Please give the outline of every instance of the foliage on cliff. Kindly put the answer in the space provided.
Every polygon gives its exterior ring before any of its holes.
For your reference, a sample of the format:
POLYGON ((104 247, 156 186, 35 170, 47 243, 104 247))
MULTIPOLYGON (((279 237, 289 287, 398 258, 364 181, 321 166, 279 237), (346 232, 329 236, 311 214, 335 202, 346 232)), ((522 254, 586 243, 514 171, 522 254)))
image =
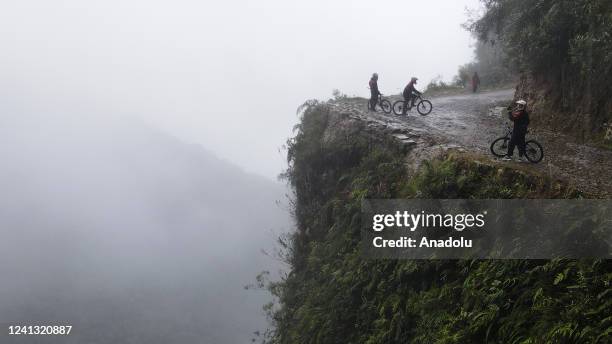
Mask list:
POLYGON ((369 260, 360 256, 360 203, 363 198, 475 198, 574 197, 576 193, 559 184, 543 178, 479 163, 470 158, 451 155, 426 163, 416 176, 411 177, 406 174, 404 153, 392 143, 349 120, 339 120, 323 105, 313 105, 306 109, 295 137, 288 142, 290 166, 285 176, 295 190, 295 216, 297 230, 285 244, 290 271, 283 279, 268 286, 278 301, 277 306, 268 308, 273 327, 263 342, 272 343, 600 343, 604 343, 612 332, 611 262, 603 260, 565 261, 514 261, 453 260, 419 261, 369 260))
POLYGON ((602 131, 602 123, 612 120, 612 102, 610 96, 612 92, 612 85, 609 81, 612 77, 612 2, 607 0, 483 0, 485 8, 484 16, 472 21, 469 27, 483 43, 502 47, 508 63, 515 68, 523 72, 524 82, 519 88, 517 96, 532 98, 541 112, 549 112, 551 118, 544 124, 555 127, 563 127, 568 130, 577 131, 584 136, 589 136, 594 132, 602 131), (575 118, 567 114, 576 114, 575 118))

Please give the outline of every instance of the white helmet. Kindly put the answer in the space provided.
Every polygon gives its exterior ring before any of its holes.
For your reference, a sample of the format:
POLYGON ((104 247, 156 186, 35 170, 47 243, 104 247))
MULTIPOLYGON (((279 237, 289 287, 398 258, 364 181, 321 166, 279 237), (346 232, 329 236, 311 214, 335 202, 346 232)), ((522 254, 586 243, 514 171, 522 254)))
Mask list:
POLYGON ((520 105, 524 106, 528 103, 524 100, 522 99, 519 100, 515 102, 520 105))

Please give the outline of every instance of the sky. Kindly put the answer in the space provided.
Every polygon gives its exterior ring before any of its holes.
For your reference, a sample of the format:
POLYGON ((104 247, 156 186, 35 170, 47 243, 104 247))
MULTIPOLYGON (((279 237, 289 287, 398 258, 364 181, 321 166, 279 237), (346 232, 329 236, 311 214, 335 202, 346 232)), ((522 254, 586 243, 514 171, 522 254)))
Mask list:
POLYGON ((380 75, 379 86, 384 94, 398 93, 411 76, 419 76, 421 88, 438 75, 450 80, 459 66, 473 58, 470 35, 459 26, 466 21, 466 8, 477 8, 478 0, 431 0, 427 1, 397 0, 321 0, 299 1, 277 0, 234 0, 216 1, 176 0, 170 1, 148 0, 94 1, 72 0, 2 1, 0 8, 0 115, 38 114, 50 122, 58 115, 85 117, 125 116, 136 117, 184 141, 199 144, 219 157, 238 165, 247 171, 274 179, 286 166, 285 153, 281 148, 297 122, 296 108, 308 98, 328 99, 335 88, 349 95, 368 96, 367 82, 374 71, 380 75))
POLYGON ((328 99, 335 88, 349 95, 368 96, 367 84, 371 73, 377 72, 382 93, 397 93, 412 76, 420 77, 421 87, 438 75, 450 80, 459 66, 472 58, 471 38, 460 26, 466 19, 465 8, 477 6, 476 1, 346 1, 228 0, 224 1, 156 0, 22 0, 0 2, 0 169, 0 275, 9 277, 0 286, 0 323, 73 320, 78 332, 65 343, 99 342, 186 343, 200 342, 223 343, 245 342, 267 325, 261 307, 271 297, 263 291, 244 291, 262 269, 277 277, 284 266, 274 256, 276 238, 294 229, 286 199, 287 188, 273 179, 286 167, 284 144, 299 119, 295 109, 307 99, 328 99))

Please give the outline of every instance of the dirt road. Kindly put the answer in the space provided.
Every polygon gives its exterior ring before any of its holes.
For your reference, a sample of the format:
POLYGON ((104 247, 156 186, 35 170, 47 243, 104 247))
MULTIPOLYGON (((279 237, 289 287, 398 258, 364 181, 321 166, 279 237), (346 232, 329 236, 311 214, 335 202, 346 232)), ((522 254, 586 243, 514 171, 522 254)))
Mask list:
MULTIPOLYGON (((340 111, 347 112, 371 123, 383 126, 392 132, 396 132, 408 143, 414 145, 425 154, 432 147, 455 147, 482 154, 496 160, 489 151, 491 142, 505 133, 506 126, 510 124, 501 108, 509 104, 513 95, 513 89, 488 92, 431 98, 434 108, 428 116, 420 116, 414 109, 405 116, 368 112, 366 108, 366 100, 354 98, 334 101, 330 103, 340 111)), ((549 175, 553 178, 566 180, 577 188, 594 197, 609 198, 612 194, 612 151, 593 147, 578 143, 572 138, 565 135, 531 128, 526 139, 534 139, 540 142, 544 148, 544 159, 538 164, 523 163, 523 168, 533 169, 549 175)), ((521 164, 515 161, 507 164, 521 164)))

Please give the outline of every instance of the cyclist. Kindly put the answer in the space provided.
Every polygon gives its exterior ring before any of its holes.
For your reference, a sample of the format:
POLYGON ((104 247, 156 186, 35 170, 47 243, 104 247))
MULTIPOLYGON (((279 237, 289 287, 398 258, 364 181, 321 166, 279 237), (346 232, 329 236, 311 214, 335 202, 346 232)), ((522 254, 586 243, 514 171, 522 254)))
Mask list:
POLYGON ((525 154, 526 148, 525 137, 527 132, 527 128, 529 124, 529 114, 526 109, 527 102, 523 99, 516 101, 516 105, 514 109, 509 108, 508 115, 510 120, 514 123, 512 135, 508 147, 507 156, 502 159, 511 162, 515 146, 518 146, 519 155, 518 162, 525 162, 525 154))
POLYGON ((370 92, 371 90, 370 106, 370 110, 376 112, 375 108, 378 101, 378 97, 382 94, 379 91, 377 82, 378 80, 378 74, 374 72, 369 82, 370 92))
POLYGON ((418 78, 412 76, 411 80, 404 89, 403 91, 404 103, 402 110, 402 114, 405 115, 407 111, 407 110, 411 110, 411 108, 416 104, 414 104, 416 99, 415 94, 420 95, 421 93, 414 88, 417 83, 418 78))

